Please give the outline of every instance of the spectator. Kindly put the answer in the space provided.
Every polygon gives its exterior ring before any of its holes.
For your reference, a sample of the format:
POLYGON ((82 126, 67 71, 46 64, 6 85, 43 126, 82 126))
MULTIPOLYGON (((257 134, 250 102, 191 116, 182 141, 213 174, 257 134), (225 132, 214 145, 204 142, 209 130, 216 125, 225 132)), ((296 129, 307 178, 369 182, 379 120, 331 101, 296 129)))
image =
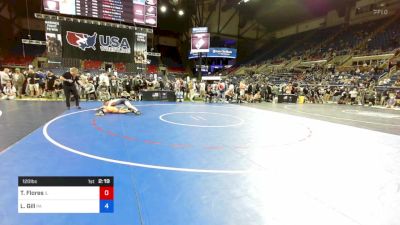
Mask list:
POLYGON ((38 96, 40 97, 44 97, 46 95, 45 91, 46 87, 45 88, 46 84, 46 77, 44 73, 40 71, 40 72, 37 73, 38 78, 39 78, 38 82, 39 88, 39 92, 38 96))
POLYGON ((108 90, 108 88, 105 82, 103 82, 98 86, 98 90, 97 88, 99 99, 102 101, 106 101, 112 98, 111 97, 111 96, 108 90))
POLYGON ((99 84, 103 84, 104 83, 107 87, 108 89, 110 85, 108 74, 107 76, 107 73, 102 73, 101 75, 100 73, 99 80, 99 84))
POLYGON ((11 84, 11 81, 7 81, 7 82, 3 89, 4 96, 2 96, 2 99, 5 100, 11 100, 15 99, 16 95, 16 91, 15 87, 11 84))
POLYGON ((117 79, 115 75, 114 74, 111 78, 110 83, 110 87, 111 97, 114 98, 118 98, 119 96, 119 92, 118 94, 119 88, 119 84, 117 79))
POLYGON ((93 84, 93 81, 87 81, 85 85, 84 86, 84 91, 86 96, 84 97, 86 97, 86 101, 90 100, 90 97, 93 96, 94 96, 94 99, 97 99, 95 87, 93 84))
POLYGON ((356 100, 358 95, 357 89, 355 87, 353 90, 349 92, 351 101, 351 105, 356 104, 356 100))
POLYGON ((195 85, 194 81, 190 80, 188 85, 189 91, 188 97, 191 102, 194 102, 195 93, 196 89, 196 85, 195 85))
POLYGON ((52 72, 47 72, 47 74, 45 84, 45 92, 47 97, 51 97, 51 99, 54 95, 55 87, 55 82, 57 78, 56 77, 52 72))
POLYGON ((25 81, 26 80, 24 74, 21 73, 19 68, 17 68, 16 67, 15 72, 13 75, 13 83, 15 87, 17 92, 17 96, 20 98, 22 98, 23 88, 25 81))
POLYGON ((54 84, 54 88, 55 88, 54 92, 56 99, 61 98, 62 98, 63 93, 63 89, 62 82, 60 79, 56 79, 54 84))
POLYGON ((30 97, 38 97, 39 93, 39 77, 35 71, 31 68, 28 71, 28 76, 27 74, 28 80, 28 84, 29 89, 30 97))
POLYGON ((11 71, 7 68, 3 68, 5 69, 2 71, 0 71, 0 89, 3 90, 3 89, 6 85, 7 82, 11 80, 9 73, 11 71))
POLYGON ((199 96, 200 98, 204 98, 206 93, 206 85, 204 81, 201 81, 199 85, 199 96))
POLYGON ((78 73, 79 75, 79 71, 77 68, 74 67, 70 68, 69 72, 64 73, 60 78, 63 83, 64 94, 66 99, 66 104, 68 111, 70 108, 71 93, 74 96, 75 102, 77 109, 82 109, 79 105, 79 95, 77 90, 76 85, 78 85, 79 78, 78 73))

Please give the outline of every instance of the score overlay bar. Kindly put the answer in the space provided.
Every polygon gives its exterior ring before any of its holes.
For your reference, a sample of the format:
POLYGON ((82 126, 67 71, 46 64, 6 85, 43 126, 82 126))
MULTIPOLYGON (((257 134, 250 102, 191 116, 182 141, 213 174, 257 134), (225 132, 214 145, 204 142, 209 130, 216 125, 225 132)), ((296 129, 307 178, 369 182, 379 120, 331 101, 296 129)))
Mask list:
POLYGON ((113 177, 18 177, 18 212, 21 213, 113 213, 114 209, 114 196, 113 177))

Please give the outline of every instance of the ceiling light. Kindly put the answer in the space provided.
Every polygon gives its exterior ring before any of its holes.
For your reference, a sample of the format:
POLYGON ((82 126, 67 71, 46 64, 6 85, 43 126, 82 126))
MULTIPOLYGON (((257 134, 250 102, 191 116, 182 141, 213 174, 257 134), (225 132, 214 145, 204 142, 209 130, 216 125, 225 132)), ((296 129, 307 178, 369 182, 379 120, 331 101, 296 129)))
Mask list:
POLYGON ((160 11, 163 13, 165 13, 167 11, 167 7, 163 5, 163 6, 160 7, 160 11))
POLYGON ((179 10, 178 13, 179 16, 183 16, 184 15, 184 11, 183 10, 179 10))

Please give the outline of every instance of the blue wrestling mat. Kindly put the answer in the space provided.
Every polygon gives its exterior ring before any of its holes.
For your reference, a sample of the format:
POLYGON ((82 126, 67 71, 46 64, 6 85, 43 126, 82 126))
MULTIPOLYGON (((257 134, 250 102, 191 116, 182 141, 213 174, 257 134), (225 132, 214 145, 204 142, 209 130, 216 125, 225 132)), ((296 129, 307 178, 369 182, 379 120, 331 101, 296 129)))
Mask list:
MULTIPOLYGON (((40 225, 44 224, 61 225, 67 224, 126 225, 199 225, 304 224, 357 224, 370 219, 362 215, 363 210, 356 201, 349 206, 348 199, 354 192, 337 194, 334 184, 340 184, 347 175, 339 170, 337 175, 329 169, 339 164, 338 157, 331 154, 350 154, 336 149, 337 143, 332 143, 321 150, 320 142, 327 143, 326 136, 320 134, 329 127, 341 126, 339 136, 356 131, 370 145, 368 137, 385 137, 390 135, 365 130, 266 111, 232 105, 185 104, 140 102, 137 106, 142 113, 139 117, 133 114, 96 116, 94 110, 100 103, 83 104, 83 110, 70 110, 52 120, 0 154, 0 185, 2 192, 0 196, 0 225, 40 225), (114 213, 96 214, 28 214, 18 213, 18 176, 114 176, 114 213), (323 193, 314 191, 329 183, 333 193, 323 193), (326 173, 333 177, 326 180, 326 173), (346 204, 336 200, 343 198, 346 204)), ((358 157, 351 154, 339 165, 352 169, 350 161, 358 157)), ((398 136, 392 136, 392 143, 398 143, 398 136)), ((354 173, 346 171, 353 175, 364 172, 358 170, 354 173)), ((391 151, 389 141, 386 146, 391 151)), ((369 198, 371 193, 365 193, 369 198)))

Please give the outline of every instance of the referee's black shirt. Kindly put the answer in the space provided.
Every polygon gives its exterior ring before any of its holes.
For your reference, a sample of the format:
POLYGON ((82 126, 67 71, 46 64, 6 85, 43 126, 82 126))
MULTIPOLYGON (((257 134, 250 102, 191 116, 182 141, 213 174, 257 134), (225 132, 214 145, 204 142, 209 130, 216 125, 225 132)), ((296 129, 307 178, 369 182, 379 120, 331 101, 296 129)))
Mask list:
POLYGON ((63 74, 62 77, 64 77, 66 80, 63 81, 63 86, 71 86, 75 85, 75 84, 79 79, 79 77, 78 76, 74 77, 72 75, 70 72, 67 72, 63 74), (68 82, 68 80, 72 80, 75 82, 71 82, 73 83, 68 82))

